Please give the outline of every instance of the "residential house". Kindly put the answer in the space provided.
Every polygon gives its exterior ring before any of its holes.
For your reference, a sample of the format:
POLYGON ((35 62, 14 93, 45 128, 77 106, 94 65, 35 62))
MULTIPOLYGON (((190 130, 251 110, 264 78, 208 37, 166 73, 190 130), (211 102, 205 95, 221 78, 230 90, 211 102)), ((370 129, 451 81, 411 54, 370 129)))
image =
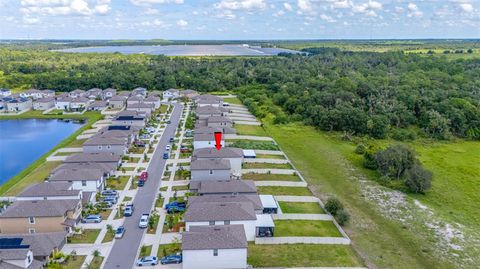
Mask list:
POLYGON ((117 95, 112 97, 109 100, 109 106, 116 109, 120 109, 124 107, 127 99, 127 98, 128 97, 124 96, 117 95))
POLYGON ((55 98, 53 97, 45 97, 33 101, 33 109, 36 110, 47 110, 52 108, 55 107, 55 98))
POLYGON ((227 114, 228 110, 222 107, 207 106, 203 106, 201 107, 197 107, 195 111, 196 118, 200 120, 206 120, 210 117, 217 116, 217 117, 224 116, 227 114))
POLYGON ((197 134, 213 134, 216 132, 220 132, 224 135, 232 134, 236 134, 236 130, 234 128, 226 127, 211 127, 203 126, 205 127, 201 127, 195 128, 194 133, 197 134))
POLYGON ((75 97, 77 98, 73 98, 70 103, 70 108, 72 111, 76 111, 79 112, 85 110, 88 106, 91 100, 85 97, 75 97))
POLYGON ((117 92, 118 97, 119 96, 123 96, 128 98, 129 97, 132 95, 132 92, 128 91, 121 91, 117 92))
POLYGON ((107 108, 108 106, 108 102, 106 101, 95 101, 88 106, 88 110, 99 111, 101 111, 107 108))
POLYGON ((11 95, 12 93, 10 89, 2 88, 0 88, 0 97, 6 97, 11 95))
POLYGON ((16 201, 9 205, 0 216, 0 233, 4 234, 25 233, 45 233, 66 231, 67 233, 71 233, 81 217, 82 205, 80 200, 68 199, 66 200, 38 200, 16 201))
POLYGON ((42 98, 55 97, 55 92, 54 90, 44 89, 46 90, 42 90, 42 98))
POLYGON ((117 114, 112 120, 112 125, 128 125, 135 126, 143 128, 145 125, 145 115, 142 114, 137 111, 130 111, 126 110, 118 113, 117 114))
POLYGON ((207 126, 210 127, 227 127, 231 128, 233 126, 233 122, 230 118, 222 116, 212 116, 207 119, 207 126))
POLYGON ((60 96, 59 98, 58 96, 55 102, 55 108, 61 110, 66 110, 64 111, 70 110, 71 100, 72 102, 73 98, 68 96, 60 96))
POLYGON ((231 195, 214 194, 210 195, 192 196, 188 197, 188 205, 196 203, 214 202, 219 203, 243 202, 250 202, 253 206, 256 214, 260 214, 264 213, 264 208, 262 203, 261 196, 257 194, 245 194, 231 195))
POLYGON ((9 112, 18 112, 31 109, 32 107, 32 100, 29 98, 20 97, 16 98, 13 98, 6 102, 6 110, 9 112))
POLYGON ((128 138, 111 137, 107 134, 97 134, 86 141, 83 145, 83 152, 88 153, 106 152, 113 153, 121 155, 125 154, 128 148, 128 138))
POLYGON ((25 91, 24 91, 19 94, 21 96, 19 97, 28 98, 32 98, 34 100, 38 99, 43 98, 43 94, 41 90, 35 89, 30 89, 25 91))
POLYGON ((89 99, 93 101, 98 99, 102 97, 102 89, 98 88, 93 88, 88 90, 87 90, 84 96, 89 99))
POLYGON ((141 96, 146 97, 147 95, 147 89, 142 87, 138 87, 132 90, 132 97, 133 95, 137 96, 141 96))
POLYGON ((231 166, 229 160, 225 159, 193 159, 190 166, 191 174, 191 181, 210 180, 230 180, 230 174, 231 166))
POLYGON ((73 154, 67 157, 64 161, 64 163, 107 163, 114 164, 118 167, 121 163, 121 155, 112 153, 102 152, 100 153, 79 153, 73 154))
POLYGON ((143 96, 132 95, 132 96, 127 99, 127 107, 132 106, 130 105, 137 104, 143 102, 144 99, 143 96))
POLYGON ((194 149, 192 160, 218 159, 225 159, 229 161, 231 168, 230 172, 232 175, 236 175, 240 176, 242 167, 243 155, 243 150, 239 148, 227 147, 222 147, 219 151, 215 148, 207 147, 206 148, 194 149))
POLYGON ((188 232, 182 233, 182 251, 183 269, 243 269, 247 268, 247 247, 248 247, 246 235, 242 225, 225 225, 221 226, 192 226, 188 232))
POLYGON ((160 97, 153 95, 149 95, 144 101, 144 103, 152 105, 154 105, 154 108, 157 109, 159 108, 161 104, 161 100, 160 97))
POLYGON ((212 95, 208 94, 204 94, 206 95, 200 95, 194 98, 194 101, 197 106, 198 107, 205 106, 209 106, 222 107, 223 105, 223 99, 217 96, 212 95))
POLYGON ((180 95, 180 94, 179 90, 171 88, 163 92, 163 98, 164 100, 175 99, 179 97, 180 95))
POLYGON ((129 144, 136 140, 138 137, 139 132, 141 128, 139 127, 132 126, 128 125, 120 126, 111 125, 102 128, 98 131, 98 135, 109 136, 107 137, 118 138, 123 138, 127 139, 127 143, 129 144))
POLYGON ((132 111, 136 111, 142 113, 143 113, 148 116, 151 115, 152 111, 155 109, 154 104, 141 102, 135 104, 127 105, 127 109, 125 110, 132 111))
MULTIPOLYGON (((43 268, 43 265, 49 261, 51 254, 61 250, 66 242, 66 232, 54 232, 50 233, 38 233, 30 234, 26 233, 18 234, 3 234, 0 238, 0 253, 9 250, 29 249, 33 255, 33 260, 30 259, 33 265, 28 265, 28 261, 25 265, 28 267, 20 267, 30 269, 43 268), (36 264, 41 265, 38 268, 36 264)), ((0 254, 0 268, 9 269, 7 268, 18 269, 19 267, 8 267, 7 264, 11 264, 11 259, 7 259, 4 255, 0 254)), ((18 263, 14 263, 18 266, 18 263)))
POLYGON ((157 90, 153 90, 149 92, 148 95, 149 96, 155 96, 160 98, 162 95, 162 91, 157 90))
POLYGON ((66 169, 68 168, 59 169, 52 173, 48 179, 48 182, 55 182, 72 183, 72 188, 75 190, 81 190, 87 192, 94 192, 103 190, 105 186, 105 179, 103 171, 99 169, 86 168, 80 167, 78 168, 74 168, 66 169))
POLYGON ((73 199, 77 200, 82 199, 82 190, 73 190, 73 183, 65 182, 42 182, 40 183, 32 184, 28 186, 21 192, 16 196, 16 200, 20 201, 25 200, 62 200, 73 199))
POLYGON ((186 97, 184 98, 192 99, 198 96, 199 96, 198 92, 194 90, 188 89, 184 90, 181 90, 180 93, 180 97, 186 97))
POLYGON ((104 178, 107 178, 115 173, 119 165, 118 163, 110 162, 69 162, 68 158, 66 162, 53 169, 52 173, 58 172, 57 171, 65 169, 65 170, 82 169, 99 169, 103 174, 104 178))
POLYGON ((191 191, 196 193, 199 195, 250 195, 257 194, 257 189, 253 180, 205 180, 203 181, 192 181, 189 186, 191 191))
POLYGON ((0 244, 7 244, 5 245, 0 245, 0 268, 5 269, 18 269, 22 268, 29 269, 42 269, 43 265, 41 262, 34 259, 33 252, 29 249, 29 245, 21 246, 16 245, 14 246, 8 246, 17 240, 13 239, 8 239, 0 238, 0 244))
POLYGON ((109 99, 115 96, 116 94, 116 89, 110 88, 106 88, 108 89, 103 90, 101 95, 103 100, 108 99, 109 99))
POLYGON ((72 98, 76 98, 85 96, 86 92, 83 90, 77 89, 75 90, 74 90, 68 93, 68 96, 72 98))
MULTIPOLYGON (((208 134, 198 134, 195 132, 193 139, 193 145, 194 149, 209 148, 214 148, 216 144, 214 133, 208 134)), ((225 145, 225 140, 223 135, 220 142, 223 148, 225 145)))

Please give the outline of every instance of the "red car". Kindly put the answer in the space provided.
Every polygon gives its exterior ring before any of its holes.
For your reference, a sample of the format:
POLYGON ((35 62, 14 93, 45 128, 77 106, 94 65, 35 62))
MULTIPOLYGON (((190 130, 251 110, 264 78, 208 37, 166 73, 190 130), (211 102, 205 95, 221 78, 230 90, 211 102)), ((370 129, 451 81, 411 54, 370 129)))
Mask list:
POLYGON ((148 172, 145 171, 141 173, 140 176, 140 180, 146 181, 148 178, 148 172))

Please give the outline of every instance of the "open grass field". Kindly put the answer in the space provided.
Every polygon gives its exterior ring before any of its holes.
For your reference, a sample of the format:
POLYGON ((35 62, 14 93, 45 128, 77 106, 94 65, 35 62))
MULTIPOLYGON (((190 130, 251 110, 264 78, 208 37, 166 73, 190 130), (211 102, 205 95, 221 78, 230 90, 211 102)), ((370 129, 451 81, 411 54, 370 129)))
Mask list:
POLYGON ((80 235, 76 234, 72 236, 67 238, 68 243, 74 244, 87 243, 94 243, 98 236, 100 232, 100 229, 84 229, 82 234, 80 235))
POLYGON ((265 154, 256 154, 256 158, 269 159, 286 159, 284 155, 265 154))
POLYGON ((294 187, 274 186, 261 186, 257 187, 259 195, 260 194, 278 195, 299 196, 312 196, 311 192, 308 188, 304 187, 294 187))
POLYGON ((243 135, 262 136, 267 136, 267 134, 264 129, 260 126, 255 125, 235 124, 234 127, 236 129, 237 133, 237 135, 243 135))
POLYGON ((236 97, 230 97, 226 98, 223 98, 223 101, 228 103, 231 104, 242 104, 242 102, 236 97))
POLYGON ((311 236, 320 237, 343 237, 339 231, 332 221, 294 220, 275 220, 275 225, 274 236, 277 237, 300 236, 305 237, 311 236))
POLYGON ((319 204, 314 202, 287 202, 279 201, 280 209, 281 207, 282 212, 287 214, 290 213, 313 214, 325 214, 325 211, 321 208, 319 204))
POLYGON ((245 179, 259 181, 300 181, 300 179, 297 175, 277 174, 263 174, 253 173, 249 173, 247 174, 243 174, 241 179, 245 179))
POLYGON ((292 169, 292 166, 288 163, 281 164, 275 163, 243 163, 242 168, 245 169, 269 169, 267 168, 274 169, 292 169))
MULTIPOLYGON (((276 125, 267 124, 267 133, 272 136, 313 188, 315 194, 325 201, 326 197, 333 195, 339 198, 344 204, 352 216, 350 223, 344 228, 352 240, 355 248, 368 263, 373 264, 380 268, 404 268, 405 263, 411 268, 454 268, 452 261, 434 254, 434 246, 430 243, 431 238, 421 236, 402 225, 396 219, 388 219, 370 202, 361 195, 361 188, 359 182, 353 177, 360 175, 365 176, 360 169, 352 170, 350 161, 345 157, 344 152, 351 152, 354 146, 320 132, 311 127, 298 124, 276 125), (290 137, 296 137, 304 143, 294 143, 290 137)), ((446 198, 443 202, 458 203, 446 198)), ((430 168, 429 162, 425 162, 425 167, 430 168)), ((444 195, 448 198, 448 190, 444 195)), ((434 190, 438 183, 434 183, 434 190)))
MULTIPOLYGON (((19 193, 26 187, 31 184, 43 182, 50 174, 52 170, 62 163, 60 162, 44 162, 37 167, 16 184, 11 187, 8 191, 3 194, 6 196, 13 196, 19 193)), ((0 189, 3 190, 5 185, 1 185, 0 189)), ((8 182, 4 183, 8 185, 8 182)))
POLYGON ((361 267, 363 264, 360 258, 356 254, 352 247, 347 245, 324 245, 302 244, 264 245, 257 245, 249 242, 248 249, 248 263, 255 267, 328 267, 361 267))

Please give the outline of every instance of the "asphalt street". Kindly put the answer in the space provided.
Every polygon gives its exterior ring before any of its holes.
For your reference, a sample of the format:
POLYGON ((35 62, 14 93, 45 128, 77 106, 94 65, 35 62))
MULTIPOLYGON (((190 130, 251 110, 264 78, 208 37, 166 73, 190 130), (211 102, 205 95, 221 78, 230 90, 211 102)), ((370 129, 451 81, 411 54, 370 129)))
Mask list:
POLYGON ((151 161, 147 169, 149 176, 147 181, 143 187, 138 187, 138 191, 133 201, 134 205, 134 212, 133 216, 125 218, 124 225, 126 231, 123 238, 119 240, 115 240, 109 255, 106 261, 104 268, 109 269, 130 269, 134 266, 143 236, 146 230, 138 227, 140 216, 145 213, 150 213, 157 195, 157 191, 160 187, 161 179, 166 162, 163 158, 163 154, 170 138, 174 137, 179 123, 183 108, 183 104, 173 103, 174 108, 170 121, 160 139, 151 161))

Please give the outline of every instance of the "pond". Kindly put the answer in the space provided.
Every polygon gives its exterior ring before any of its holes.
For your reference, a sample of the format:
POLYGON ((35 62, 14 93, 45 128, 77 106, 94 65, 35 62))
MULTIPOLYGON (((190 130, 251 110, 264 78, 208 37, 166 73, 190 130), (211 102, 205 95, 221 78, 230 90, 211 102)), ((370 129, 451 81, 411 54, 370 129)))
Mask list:
POLYGON ((76 122, 51 119, 46 120, 42 119, 24 119, 20 120, 0 120, 0 186, 4 183, 27 167, 33 162, 49 151, 66 138, 80 128, 82 124, 76 122))
POLYGON ((109 46, 87 47, 83 47, 60 50, 58 50, 64 52, 87 53, 114 53, 116 52, 124 54, 148 54, 155 55, 178 56, 270 56, 277 55, 280 53, 301 53, 298 51, 280 48, 264 48, 242 45, 165 45, 163 46, 157 45, 151 46, 109 46))

